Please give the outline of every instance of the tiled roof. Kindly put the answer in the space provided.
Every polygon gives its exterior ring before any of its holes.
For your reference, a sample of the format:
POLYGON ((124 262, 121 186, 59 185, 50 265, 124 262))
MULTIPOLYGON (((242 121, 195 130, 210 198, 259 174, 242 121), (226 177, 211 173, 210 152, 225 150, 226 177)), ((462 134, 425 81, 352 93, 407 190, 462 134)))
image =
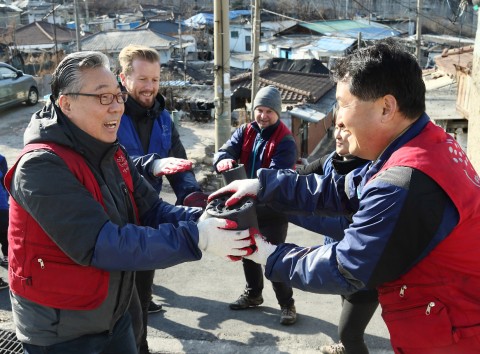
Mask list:
MULTIPOLYGON (((280 91, 282 95, 282 103, 316 103, 327 92, 335 86, 329 75, 323 74, 318 74, 295 72, 282 71, 265 69, 260 71, 259 76, 259 88, 270 85, 276 86, 280 91)), ((251 73, 246 73, 231 79, 231 87, 232 91, 240 87, 245 87, 251 89, 251 73)))
POLYGON ((54 25, 44 21, 39 21, 24 26, 18 29, 15 34, 16 44, 19 45, 36 45, 54 43, 56 38, 57 43, 67 43, 75 40, 76 36, 75 31, 61 26, 56 25, 54 31, 54 25))

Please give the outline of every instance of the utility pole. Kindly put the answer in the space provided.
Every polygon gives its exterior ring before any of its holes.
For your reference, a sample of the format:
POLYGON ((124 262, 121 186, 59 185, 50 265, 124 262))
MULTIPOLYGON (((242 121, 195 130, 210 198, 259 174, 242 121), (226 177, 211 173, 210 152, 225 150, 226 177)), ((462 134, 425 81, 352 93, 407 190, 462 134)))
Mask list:
POLYGON ((229 24, 229 0, 214 0, 214 72, 215 80, 214 84, 215 104, 215 150, 218 151, 221 146, 230 138, 231 114, 231 99, 230 76, 230 44, 229 37, 230 33, 229 24))
POLYGON ((186 78, 187 74, 186 72, 187 68, 186 61, 186 56, 185 52, 182 47, 183 45, 182 40, 181 21, 181 17, 180 15, 178 20, 179 26, 178 30, 179 38, 179 46, 180 54, 182 57, 183 64, 184 68, 183 67, 184 75, 184 81, 186 85, 186 78))
MULTIPOLYGON (((480 143, 479 145, 480 137, 480 101, 478 98, 480 95, 480 24, 477 23, 477 28, 472 63, 472 70, 468 88, 467 89, 470 93, 467 102, 469 102, 468 109, 468 132, 467 151, 467 155, 476 171, 480 174, 480 143)), ((478 1, 474 1, 474 5, 478 6, 478 1)), ((478 11, 478 7, 476 10, 474 11, 478 11)))
POLYGON ((77 0, 74 0, 74 7, 75 21, 76 37, 77 47, 77 51, 81 51, 80 32, 80 24, 79 20, 78 7, 77 0))
POLYGON ((250 114, 250 120, 252 120, 253 114, 253 105, 254 99, 258 90, 259 82, 259 45, 261 34, 261 23, 260 19, 261 5, 261 0, 255 0, 254 10, 254 14, 253 27, 254 28, 253 35, 253 44, 252 53, 253 59, 252 72, 251 95, 251 102, 252 106, 250 114))
POLYGON ((422 32, 421 15, 423 4, 423 0, 417 0, 417 6, 416 27, 416 55, 418 63, 421 65, 421 38, 422 32))

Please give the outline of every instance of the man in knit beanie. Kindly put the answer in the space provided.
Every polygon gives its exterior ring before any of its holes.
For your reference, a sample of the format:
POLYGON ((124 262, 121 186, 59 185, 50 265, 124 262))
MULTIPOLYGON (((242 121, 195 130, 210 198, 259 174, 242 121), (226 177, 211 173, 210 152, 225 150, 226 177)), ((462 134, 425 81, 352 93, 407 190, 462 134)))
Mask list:
MULTIPOLYGON (((280 115, 282 108, 281 95, 278 89, 273 86, 268 86, 259 90, 254 100, 252 113, 254 120, 237 128, 230 139, 221 147, 214 157, 214 167, 218 173, 224 173, 238 164, 243 164, 248 178, 256 178, 258 170, 262 168, 285 169, 294 168, 297 153, 296 146, 292 133, 280 119, 280 115)), ((259 264, 243 258, 242 262, 246 283, 243 292, 238 299, 228 305, 231 310, 242 310, 257 307, 264 302, 262 294, 264 286, 264 277, 262 268, 259 264)), ((263 205, 257 205, 256 212, 260 231, 270 243, 277 245, 285 242, 288 229, 288 220, 286 216, 263 205)), ((296 322, 297 316, 292 288, 284 282, 271 282, 280 310, 280 323, 284 325, 291 325, 296 322)))
POLYGON ((276 87, 272 86, 268 86, 259 90, 256 95, 254 101, 253 109, 255 110, 258 106, 268 107, 274 110, 277 114, 279 119, 281 115, 282 107, 281 95, 279 91, 276 87))

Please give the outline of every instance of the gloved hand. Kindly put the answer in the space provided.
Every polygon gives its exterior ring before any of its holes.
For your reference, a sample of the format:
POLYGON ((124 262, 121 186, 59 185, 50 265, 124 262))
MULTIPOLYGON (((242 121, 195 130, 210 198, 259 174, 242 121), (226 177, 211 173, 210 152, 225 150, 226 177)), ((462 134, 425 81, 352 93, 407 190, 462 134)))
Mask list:
POLYGON ((227 171, 231 169, 236 165, 236 161, 232 159, 225 159, 221 160, 217 163, 216 168, 219 174, 220 173, 227 171))
POLYGON ((239 260, 241 256, 245 256, 252 253, 252 249, 248 247, 255 243, 249 230, 237 230, 237 223, 231 220, 216 218, 209 218, 200 221, 197 225, 199 232, 199 240, 198 245, 199 249, 206 252, 210 252, 228 260, 233 261, 239 260))
POLYGON ((254 228, 250 228, 250 233, 254 238, 256 246, 256 250, 248 256, 244 256, 244 258, 248 259, 254 262, 262 265, 266 265, 268 257, 276 250, 277 246, 270 243, 266 240, 264 236, 259 233, 259 231, 254 228))
POLYGON ((168 175, 186 171, 191 170, 193 164, 192 161, 187 160, 178 158, 170 157, 159 159, 154 160, 152 167, 152 173, 156 176, 168 175))
POLYGON ((238 203, 241 199, 245 197, 249 197, 256 198, 258 191, 260 187, 260 183, 258 179, 244 179, 242 180, 236 180, 232 182, 226 186, 221 188, 209 196, 208 201, 209 202, 222 196, 226 194, 233 194, 225 202, 225 207, 230 207, 238 203))
POLYGON ((182 205, 190 207, 200 207, 205 210, 207 203, 208 195, 202 192, 198 191, 188 194, 184 199, 182 205))

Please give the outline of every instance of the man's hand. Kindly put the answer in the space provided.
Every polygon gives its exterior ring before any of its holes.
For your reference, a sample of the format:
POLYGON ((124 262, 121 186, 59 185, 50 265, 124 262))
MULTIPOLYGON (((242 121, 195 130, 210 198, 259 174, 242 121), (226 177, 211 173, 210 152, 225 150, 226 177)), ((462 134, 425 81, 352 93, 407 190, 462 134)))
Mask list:
POLYGON ((216 168, 219 174, 220 173, 227 171, 231 169, 236 165, 236 161, 232 159, 225 159, 221 160, 217 163, 216 168))
POLYGON ((243 257, 261 265, 266 265, 268 257, 276 250, 277 246, 272 244, 267 241, 264 236, 259 233, 259 231, 254 228, 250 228, 250 233, 254 238, 256 246, 256 250, 250 255, 243 257))
POLYGON ((230 207, 234 205, 239 202, 242 198, 249 197, 256 198, 258 191, 260 187, 260 183, 258 179, 245 179, 243 180, 236 180, 232 182, 226 186, 221 188, 215 192, 209 195, 208 202, 227 194, 233 194, 226 200, 225 205, 226 207, 230 207))
POLYGON ((192 161, 187 160, 178 158, 170 157, 166 157, 168 158, 156 159, 153 163, 153 174, 156 176, 168 175, 186 171, 191 170, 193 164, 192 161))
POLYGON ((241 257, 252 253, 252 248, 249 247, 255 243, 249 230, 236 230, 237 225, 234 221, 217 218, 209 218, 200 221, 197 225, 199 232, 199 240, 198 247, 203 251, 212 253, 231 261, 235 261, 241 259, 241 257))

